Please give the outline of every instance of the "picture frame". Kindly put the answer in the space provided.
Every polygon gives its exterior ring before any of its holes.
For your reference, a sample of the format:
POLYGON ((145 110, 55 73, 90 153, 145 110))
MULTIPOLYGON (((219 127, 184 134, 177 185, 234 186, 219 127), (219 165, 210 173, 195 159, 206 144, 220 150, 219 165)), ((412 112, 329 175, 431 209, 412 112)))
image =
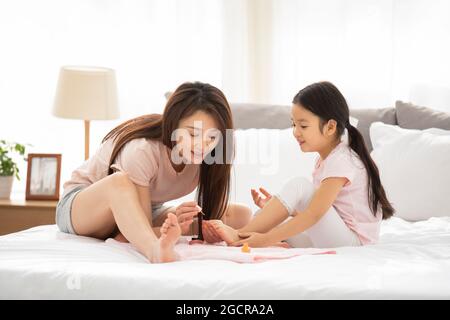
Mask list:
POLYGON ((26 200, 59 200, 60 179, 61 169, 61 162, 62 154, 29 153, 28 156, 28 161, 26 189, 26 200))

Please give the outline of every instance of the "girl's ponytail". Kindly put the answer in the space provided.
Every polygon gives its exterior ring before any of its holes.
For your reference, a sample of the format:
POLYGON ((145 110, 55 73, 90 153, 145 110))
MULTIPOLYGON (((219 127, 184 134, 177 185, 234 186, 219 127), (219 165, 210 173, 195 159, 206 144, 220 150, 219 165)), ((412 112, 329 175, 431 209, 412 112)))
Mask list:
POLYGON ((388 219, 396 212, 387 199, 385 191, 381 183, 378 168, 370 156, 365 144, 362 136, 358 129, 349 123, 348 121, 345 126, 348 131, 349 145, 358 155, 365 166, 368 176, 368 184, 369 204, 374 214, 378 211, 378 205, 381 205, 383 219, 388 219))

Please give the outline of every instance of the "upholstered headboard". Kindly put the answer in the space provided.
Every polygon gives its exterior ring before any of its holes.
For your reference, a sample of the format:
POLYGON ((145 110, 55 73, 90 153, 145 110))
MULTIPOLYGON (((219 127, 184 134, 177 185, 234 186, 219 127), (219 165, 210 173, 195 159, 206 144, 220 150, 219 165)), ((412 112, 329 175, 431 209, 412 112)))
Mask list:
MULTIPOLYGON (((282 129, 290 127, 291 123, 291 106, 281 105, 232 103, 231 106, 235 127, 237 129, 263 128, 272 129, 282 129)), ((358 119, 357 127, 363 136, 369 151, 373 149, 370 141, 369 130, 370 126, 373 122, 380 121, 389 124, 397 124, 395 108, 387 108, 383 109, 354 109, 350 110, 351 116, 358 119)))
POLYGON ((257 104, 247 103, 231 103, 230 107, 232 109, 234 125, 236 129, 249 129, 253 128, 260 129, 264 128, 267 129, 282 129, 289 128, 291 124, 291 107, 286 105, 257 104))
MULTIPOLYGON (((399 101, 396 101, 395 107, 391 107, 376 109, 350 109, 350 115, 358 120, 357 128, 361 133, 364 139, 369 152, 373 150, 370 138, 370 125, 374 122, 380 121, 387 124, 398 125, 404 128, 413 129, 417 129, 438 128, 446 130, 450 130, 450 114, 425 107, 399 101)), ((236 129, 282 129, 289 128, 291 124, 291 106, 287 105, 258 104, 248 103, 231 103, 230 106, 232 110, 234 124, 236 129)), ((172 93, 168 92, 165 95, 167 99, 172 93)))
MULTIPOLYGON (((396 101, 395 107, 391 107, 376 109, 350 109, 350 115, 358 120, 357 127, 363 136, 369 152, 372 151, 372 146, 369 133, 370 125, 374 122, 380 121, 387 124, 398 125, 404 128, 411 129, 417 129, 438 128, 446 130, 450 130, 450 113, 435 110, 425 107, 399 101, 396 101)), ((291 125, 290 116, 290 111, 291 107, 286 105, 279 105, 240 103, 232 103, 231 107, 233 114, 235 129, 265 128, 272 129, 282 129, 287 128, 291 125)))

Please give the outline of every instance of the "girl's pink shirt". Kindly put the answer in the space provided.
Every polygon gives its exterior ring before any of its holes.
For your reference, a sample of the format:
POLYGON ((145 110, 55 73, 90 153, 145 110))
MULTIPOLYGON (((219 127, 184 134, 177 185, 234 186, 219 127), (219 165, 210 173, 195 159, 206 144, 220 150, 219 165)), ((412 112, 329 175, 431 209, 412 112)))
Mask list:
POLYGON ((317 189, 323 180, 330 177, 346 177, 348 181, 341 190, 332 205, 349 228, 355 232, 363 245, 375 243, 378 241, 379 237, 380 226, 382 218, 381 208, 379 208, 375 217, 369 206, 368 197, 368 190, 367 186, 368 180, 367 172, 362 162, 359 157, 344 140, 338 145, 337 145, 327 157, 321 161, 320 155, 316 161, 315 168, 312 175, 315 188, 317 189))

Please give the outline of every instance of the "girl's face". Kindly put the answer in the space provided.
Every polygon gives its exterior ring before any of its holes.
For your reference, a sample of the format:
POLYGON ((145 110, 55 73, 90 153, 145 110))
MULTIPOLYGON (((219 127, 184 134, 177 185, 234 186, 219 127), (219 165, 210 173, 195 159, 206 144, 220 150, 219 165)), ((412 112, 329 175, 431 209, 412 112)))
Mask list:
POLYGON ((218 125, 215 119, 209 114, 202 111, 198 111, 190 116, 181 119, 177 130, 175 136, 177 143, 177 149, 180 150, 180 154, 187 164, 201 164, 204 158, 216 147, 219 142, 221 134, 218 129, 218 125))
POLYGON ((303 152, 321 152, 322 150, 326 150, 335 139, 336 129, 336 120, 330 120, 324 125, 322 131, 320 128, 320 118, 300 105, 293 104, 291 111, 291 117, 293 128, 293 134, 303 152))

